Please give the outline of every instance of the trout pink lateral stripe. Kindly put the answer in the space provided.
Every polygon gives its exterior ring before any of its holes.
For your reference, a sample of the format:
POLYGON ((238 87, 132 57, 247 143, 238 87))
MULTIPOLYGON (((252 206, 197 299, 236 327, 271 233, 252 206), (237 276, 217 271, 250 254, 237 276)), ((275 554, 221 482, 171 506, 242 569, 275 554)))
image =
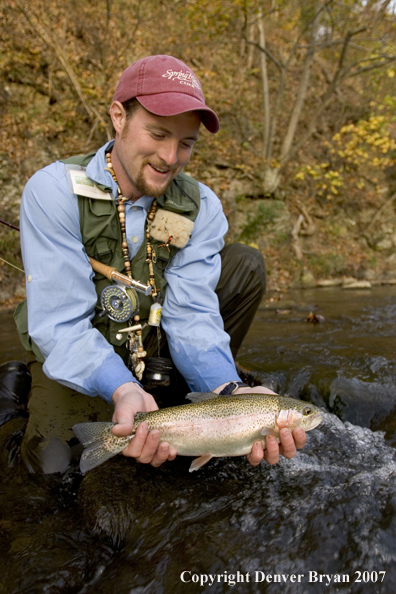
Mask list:
POLYGON ((140 413, 136 415, 132 433, 125 437, 117 437, 112 432, 113 423, 100 422, 78 424, 73 427, 74 432, 85 448, 80 461, 80 469, 83 474, 119 453, 126 447, 134 436, 138 425, 143 421, 147 422, 149 430, 157 429, 160 433, 160 442, 168 442, 180 455, 197 457, 191 464, 190 471, 198 470, 213 457, 241 456, 250 453, 254 442, 260 440, 265 448, 265 435, 275 435, 279 441, 279 430, 285 427, 291 430, 300 426, 306 431, 313 429, 321 423, 324 415, 319 409, 310 403, 282 396, 263 394, 244 394, 233 396, 219 396, 212 393, 192 393, 186 397, 194 402, 185 405, 166 408, 147 413, 140 413))

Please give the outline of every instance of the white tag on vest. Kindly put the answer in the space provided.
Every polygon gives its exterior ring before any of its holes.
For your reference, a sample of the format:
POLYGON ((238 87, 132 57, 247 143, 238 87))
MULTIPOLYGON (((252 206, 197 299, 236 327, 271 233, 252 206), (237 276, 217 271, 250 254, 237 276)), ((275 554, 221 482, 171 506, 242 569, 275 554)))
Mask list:
POLYGON ((106 192, 98 188, 95 182, 88 177, 84 168, 74 165, 66 165, 66 168, 69 185, 72 192, 77 195, 95 199, 106 200, 113 200, 112 192, 106 192))

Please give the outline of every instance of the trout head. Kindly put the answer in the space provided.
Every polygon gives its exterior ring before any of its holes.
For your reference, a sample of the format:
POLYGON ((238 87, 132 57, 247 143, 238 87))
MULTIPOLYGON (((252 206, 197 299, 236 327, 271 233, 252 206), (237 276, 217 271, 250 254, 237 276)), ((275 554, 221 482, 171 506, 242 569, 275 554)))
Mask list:
POLYGON ((306 431, 306 432, 311 430, 318 426, 323 421, 323 415, 322 411, 310 403, 296 400, 292 406, 285 407, 281 406, 276 420, 276 424, 279 430, 285 427, 291 430, 295 429, 296 427, 300 427, 306 431))

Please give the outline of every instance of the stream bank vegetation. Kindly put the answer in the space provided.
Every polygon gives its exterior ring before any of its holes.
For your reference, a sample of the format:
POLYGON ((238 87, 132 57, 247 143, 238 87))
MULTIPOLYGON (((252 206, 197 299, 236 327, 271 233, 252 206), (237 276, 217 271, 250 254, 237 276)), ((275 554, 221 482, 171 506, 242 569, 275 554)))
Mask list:
MULTIPOLYGON (((0 84, 1 149, 0 153, 1 217, 17 226, 21 189, 35 170, 57 159, 95 150, 112 136, 108 110, 119 75, 133 61, 149 54, 172 54, 189 64, 201 79, 208 104, 219 113, 221 130, 215 137, 203 130, 187 172, 211 187, 221 199, 230 224, 227 241, 240 241, 256 246, 266 257, 270 289, 316 283, 319 279, 349 277, 374 282, 390 281, 396 277, 396 96, 396 13, 392 0, 229 0, 100 0, 8 0, 1 5, 0 84)), ((0 227, 0 257, 21 266, 17 231, 0 227)), ((1 300, 21 291, 21 273, 0 261, 1 300)))

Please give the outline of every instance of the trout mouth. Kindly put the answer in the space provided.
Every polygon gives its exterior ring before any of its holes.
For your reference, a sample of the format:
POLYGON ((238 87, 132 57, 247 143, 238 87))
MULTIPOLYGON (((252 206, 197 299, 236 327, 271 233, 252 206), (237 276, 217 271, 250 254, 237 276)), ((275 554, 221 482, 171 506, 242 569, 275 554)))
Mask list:
POLYGON ((318 411, 314 413, 313 412, 309 419, 306 419, 306 424, 305 428, 303 422, 301 426, 307 431, 307 430, 311 430, 315 428, 323 421, 324 417, 324 413, 322 411, 318 411))

